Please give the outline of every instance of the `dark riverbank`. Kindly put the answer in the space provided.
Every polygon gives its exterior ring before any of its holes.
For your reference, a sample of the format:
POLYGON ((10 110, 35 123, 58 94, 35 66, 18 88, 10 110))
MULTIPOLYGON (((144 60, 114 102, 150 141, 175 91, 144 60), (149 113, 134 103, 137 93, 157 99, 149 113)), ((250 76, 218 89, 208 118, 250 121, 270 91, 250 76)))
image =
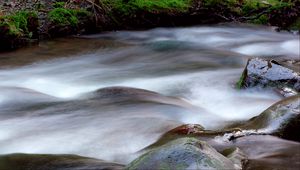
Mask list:
POLYGON ((144 2, 132 0, 128 1, 119 0, 110 2, 106 0, 102 1, 93 1, 87 0, 83 1, 41 0, 36 1, 26 0, 28 1, 5 2, 7 1, 0 2, 0 50, 10 50, 30 44, 39 42, 40 40, 71 35, 95 33, 105 31, 131 29, 146 29, 160 26, 161 27, 186 26, 191 25, 224 23, 229 22, 244 23, 248 23, 277 26, 280 29, 291 30, 295 30, 299 29, 299 20, 300 6, 299 1, 288 1, 284 2, 280 1, 252 1, 248 0, 240 1, 231 1, 229 0, 221 2, 212 0, 178 0, 150 1, 144 2))

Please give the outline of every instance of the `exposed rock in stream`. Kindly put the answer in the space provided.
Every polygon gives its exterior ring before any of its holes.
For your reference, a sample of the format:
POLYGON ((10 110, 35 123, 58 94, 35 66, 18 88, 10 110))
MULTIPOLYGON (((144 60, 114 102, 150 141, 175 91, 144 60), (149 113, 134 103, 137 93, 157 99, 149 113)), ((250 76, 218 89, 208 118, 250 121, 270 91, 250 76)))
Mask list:
POLYGON ((247 157, 247 161, 243 165, 243 169, 250 170, 256 169, 271 170, 278 169, 293 170, 297 169, 300 165, 299 158, 300 160, 300 146, 299 142, 295 142, 282 139, 274 136, 266 135, 252 135, 250 136, 246 136, 236 139, 232 141, 223 141, 221 137, 208 140, 206 142, 216 149, 216 150, 224 153, 224 149, 232 147, 237 147, 242 150, 242 151, 247 157))
POLYGON ((124 168, 124 165, 108 162, 102 160, 74 155, 58 155, 36 154, 10 154, 8 155, 0 155, 0 169, 3 170, 108 170, 106 169, 113 170, 119 170, 124 168))
MULTIPOLYGON (((209 166, 213 168, 223 169, 224 167, 240 169, 244 166, 243 160, 250 155, 250 161, 247 168, 252 169, 299 167, 299 143, 288 141, 272 136, 260 135, 259 130, 271 130, 270 133, 289 139, 298 140, 290 137, 298 137, 299 119, 297 100, 297 96, 290 97, 270 108, 260 116, 256 117, 234 129, 219 128, 231 122, 249 119, 279 100, 278 96, 264 92, 265 94, 238 91, 230 85, 237 77, 240 71, 239 59, 223 57, 221 52, 203 56, 206 52, 200 49, 196 51, 170 48, 166 54, 165 48, 154 48, 145 43, 142 45, 152 50, 131 48, 127 52, 117 48, 117 56, 98 47, 92 48, 102 53, 89 52, 84 45, 76 50, 84 49, 84 54, 73 55, 75 50, 71 48, 52 46, 55 51, 44 49, 32 55, 37 56, 48 52, 67 56, 59 50, 63 48, 72 52, 71 58, 43 63, 36 63, 23 67, 0 70, 0 147, 1 154, 12 153, 29 153, 75 154, 127 164, 142 153, 147 152, 130 165, 152 170, 161 161, 168 164, 161 164, 175 170, 174 166, 185 169, 209 166), (256 135, 228 139, 224 134, 242 134, 246 131, 253 131, 256 135), (218 124, 217 128, 209 131, 209 124, 218 124), (225 119, 216 120, 219 115, 225 119), (202 64, 208 66, 204 70, 202 64), (192 124, 185 123, 198 123, 204 125, 192 124), (138 54, 132 52, 140 50, 138 54), (281 131, 276 133, 277 128, 281 131), (182 99, 186 97, 189 101, 182 99)), ((188 34, 191 30, 180 31, 179 35, 192 37, 201 41, 207 36, 217 40, 235 36, 230 36, 230 32, 240 32, 236 29, 220 33, 206 33, 213 29, 209 27, 202 29, 195 29, 196 34, 188 34), (196 36, 201 31, 204 36, 196 36)), ((32 156, 25 155, 27 161, 32 162, 33 166, 40 166, 39 160, 32 156)), ((157 35, 152 32, 146 32, 154 38, 165 37, 164 29, 157 35)), ((85 162, 85 158, 79 158, 74 161, 71 165, 85 162)), ((267 38, 257 42, 268 41, 280 42, 286 39, 274 40, 267 38)), ((246 32, 242 30, 240 35, 251 35, 258 32, 246 32)), ((141 33, 136 36, 142 39, 148 39, 141 33)), ((30 58, 19 52, 13 55, 30 58)), ((129 41, 136 38, 126 38, 122 41, 129 41)), ((16 160, 8 166, 16 166, 16 160)), ((254 44, 252 40, 243 44, 254 44)), ((65 42, 73 45, 72 40, 65 42)), ((137 46, 143 43, 133 43, 137 46)), ((69 157, 65 159, 69 164, 69 157)), ((219 44, 227 43, 227 40, 219 44)), ((187 41, 183 44, 191 44, 187 41)), ((235 41, 232 46, 226 48, 234 47, 235 41)), ((193 44, 197 47, 202 45, 193 44)), ((85 167, 80 170, 89 169, 85 167)), ((229 52, 225 54, 231 56, 229 52)))
POLYGON ((300 100, 300 95, 294 95, 296 96, 289 97, 278 102, 271 106, 258 116, 254 117, 247 122, 238 127, 243 129, 260 131, 266 133, 273 134, 284 138, 292 140, 300 141, 300 133, 298 130, 300 127, 300 100))
POLYGON ((275 89, 281 93, 285 97, 297 94, 300 92, 300 74, 298 70, 294 69, 294 67, 287 67, 274 60, 267 60, 256 58, 249 60, 245 69, 238 83, 239 88, 246 88, 258 86, 259 87, 267 87, 275 89))
MULTIPOLYGON (((180 143, 173 142, 182 140, 186 137, 196 138, 207 142, 216 148, 220 152, 233 162, 234 162, 235 168, 247 168, 245 169, 260 168, 272 169, 275 167, 269 162, 273 162, 272 158, 259 157, 265 154, 270 155, 273 157, 276 152, 270 152, 263 150, 264 154, 261 155, 256 153, 257 155, 253 154, 249 149, 244 147, 255 147, 254 142, 245 143, 245 139, 253 135, 255 140, 271 139, 267 142, 273 142, 273 138, 266 135, 267 133, 291 140, 300 141, 299 137, 300 119, 300 95, 294 95, 296 96, 289 97, 278 102, 273 105, 258 116, 251 119, 247 122, 233 128, 232 127, 217 131, 212 131, 206 130, 199 125, 183 125, 169 131, 163 135, 161 137, 158 141, 148 147, 144 150, 145 154, 134 161, 129 165, 129 169, 141 169, 157 165, 157 169, 161 166, 168 165, 166 166, 172 168, 175 166, 183 166, 183 169, 188 169, 194 164, 190 162, 184 162, 186 160, 190 160, 187 158, 180 158, 180 155, 172 159, 172 154, 180 152, 171 148, 172 144, 180 148, 180 143), (252 157, 252 160, 246 161, 248 156, 252 157), (234 147, 241 147, 241 150, 234 147), (177 160, 183 160, 183 163, 177 160), (159 156, 165 154, 166 155, 161 157, 159 156), (258 158, 253 159, 256 155, 258 158), (245 149, 247 153, 243 153, 245 149), (236 141, 242 141, 242 143, 238 142, 236 141)), ((278 150, 279 153, 284 155, 288 153, 280 148, 274 148, 274 150, 278 150)), ((299 158, 299 151, 295 150, 295 156, 299 158)), ((284 142, 284 140, 278 140, 274 137, 275 141, 284 142)), ((286 156, 279 156, 283 159, 286 156)), ((276 165, 281 166, 282 162, 276 165)), ((288 147, 285 149, 290 149, 293 147, 288 147)), ((275 146, 281 146, 276 143, 275 146)), ((292 145, 297 144, 291 142, 292 145)), ((285 144, 281 147, 285 148, 285 144)), ((258 148, 256 152, 260 152, 258 148)), ((264 146, 260 145, 259 148, 264 146)))
POLYGON ((194 138, 187 138, 180 138, 169 142, 159 147, 150 150, 129 164, 126 169, 173 169, 232 169, 239 169, 232 161, 216 151, 216 150, 203 141, 198 140, 194 138))

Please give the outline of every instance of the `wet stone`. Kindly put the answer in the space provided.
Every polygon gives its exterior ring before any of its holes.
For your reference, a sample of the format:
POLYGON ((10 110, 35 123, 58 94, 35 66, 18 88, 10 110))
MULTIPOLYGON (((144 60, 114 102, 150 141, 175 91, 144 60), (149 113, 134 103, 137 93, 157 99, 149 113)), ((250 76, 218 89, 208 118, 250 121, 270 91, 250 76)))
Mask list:
POLYGON ((276 103, 257 116, 252 118, 247 122, 238 127, 247 130, 255 130, 255 132, 260 132, 268 134, 272 134, 283 138, 291 140, 300 141, 300 136, 299 132, 300 124, 300 95, 296 95, 284 99, 276 103))
POLYGON ((267 60, 256 58, 249 60, 241 78, 238 86, 241 88, 256 87, 266 87, 273 88, 285 97, 294 95, 300 93, 300 73, 292 67, 287 67, 274 60, 267 60))
POLYGON ((227 158, 218 152, 213 148, 205 142, 196 139, 194 138, 186 137, 184 138, 180 138, 169 142, 159 147, 150 150, 143 155, 139 157, 128 165, 125 169, 149 169, 150 166, 153 169, 234 169, 238 169, 231 160, 227 158))

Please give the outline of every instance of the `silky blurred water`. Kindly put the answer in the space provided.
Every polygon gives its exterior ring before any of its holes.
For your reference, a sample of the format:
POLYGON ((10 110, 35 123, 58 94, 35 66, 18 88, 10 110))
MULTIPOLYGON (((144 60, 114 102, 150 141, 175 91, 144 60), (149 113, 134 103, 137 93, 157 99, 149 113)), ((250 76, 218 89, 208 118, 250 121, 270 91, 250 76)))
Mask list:
POLYGON ((0 54, 0 154, 20 152, 25 153, 67 153, 93 157, 123 163, 127 163, 137 156, 136 152, 156 141, 163 133, 179 125, 186 123, 195 123, 203 125, 207 129, 216 129, 225 125, 225 123, 248 119, 258 114, 280 99, 278 95, 273 92, 260 89, 237 90, 234 85, 238 80, 248 59, 254 57, 291 58, 296 60, 299 56, 299 36, 288 33, 279 33, 263 27, 237 27, 216 26, 212 27, 160 28, 144 31, 127 31, 113 32, 79 37, 65 38, 44 42, 36 46, 21 49, 13 52, 0 54), (120 102, 115 98, 110 99, 108 103, 105 98, 91 99, 87 96, 99 88, 120 86, 144 89, 160 93, 151 97, 151 102, 142 99, 148 95, 141 97, 131 96, 120 102))

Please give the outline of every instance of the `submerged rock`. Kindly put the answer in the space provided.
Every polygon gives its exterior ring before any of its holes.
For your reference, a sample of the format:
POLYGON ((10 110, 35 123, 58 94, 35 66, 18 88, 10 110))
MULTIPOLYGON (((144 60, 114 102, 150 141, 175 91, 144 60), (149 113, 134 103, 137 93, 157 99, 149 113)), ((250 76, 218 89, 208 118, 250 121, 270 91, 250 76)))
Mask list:
POLYGON ((183 138, 180 138, 167 143, 159 147, 150 150, 143 155, 136 159, 127 166, 126 169, 238 169, 233 162, 218 152, 208 144, 194 138, 187 137, 183 138))
POLYGON ((183 99, 175 97, 162 95, 156 92, 143 89, 129 87, 119 86, 111 86, 113 87, 108 87, 99 89, 96 91, 88 95, 88 98, 92 100, 96 100, 106 102, 120 102, 125 103, 123 102, 130 103, 144 103, 142 102, 149 103, 158 103, 162 104, 171 105, 192 109, 196 107, 194 106, 183 99))
POLYGON ((297 94, 300 92, 300 73, 292 67, 286 67, 285 65, 273 60, 267 60, 256 58, 249 60, 245 69, 238 83, 238 88, 244 88, 257 86, 260 87, 269 87, 274 88, 280 92, 284 96, 289 96, 297 94))
POLYGON ((246 129, 250 130, 252 129, 256 130, 260 130, 264 132, 273 134, 284 138, 287 139, 293 140, 300 141, 300 133, 298 129, 300 128, 300 95, 294 95, 296 96, 289 97, 278 102, 271 106, 258 116, 252 118, 247 122, 239 127, 242 129, 246 129))
POLYGON ((117 170, 125 168, 123 165, 115 163, 105 162, 106 161, 91 158, 74 155, 57 155, 37 154, 11 154, 7 155, 0 155, 0 169, 3 170, 105 170, 109 169, 112 170, 117 170))

